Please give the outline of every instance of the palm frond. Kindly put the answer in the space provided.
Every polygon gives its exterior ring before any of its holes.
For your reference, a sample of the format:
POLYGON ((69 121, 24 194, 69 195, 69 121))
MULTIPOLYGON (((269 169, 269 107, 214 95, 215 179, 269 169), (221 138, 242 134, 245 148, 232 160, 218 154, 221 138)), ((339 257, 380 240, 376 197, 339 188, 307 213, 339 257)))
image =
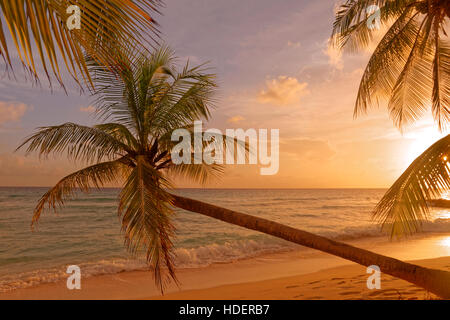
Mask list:
POLYGON ((182 72, 174 77, 173 82, 169 84, 167 88, 157 102, 158 106, 150 117, 147 125, 157 129, 158 135, 162 135, 177 128, 183 127, 197 120, 203 119, 208 120, 210 115, 210 111, 214 106, 215 101, 213 95, 217 86, 214 80, 214 75, 206 73, 202 66, 197 66, 191 69, 187 63, 182 72))
POLYGON ((374 210, 373 217, 383 225, 383 228, 390 230, 391 236, 397 236, 414 233, 420 230, 421 221, 429 220, 429 209, 426 202, 442 195, 442 193, 450 188, 450 168, 449 164, 450 156, 450 135, 447 135, 429 148, 412 163, 387 192, 383 197, 374 210))
POLYGON ((411 51, 414 40, 418 30, 417 14, 413 14, 409 11, 405 11, 399 18, 390 28, 379 43, 369 61, 364 72, 359 88, 354 113, 355 117, 362 113, 366 112, 369 107, 377 106, 380 98, 385 97, 389 97, 402 70, 406 62, 408 53, 411 51))
POLYGON ((103 124, 95 125, 94 128, 98 129, 106 133, 122 143, 127 146, 129 152, 138 148, 138 142, 133 134, 126 126, 119 123, 105 123, 103 124))
POLYGON ((161 177, 157 171, 147 164, 143 156, 138 156, 136 166, 130 174, 120 194, 119 214, 122 220, 122 229, 125 235, 125 244, 131 253, 136 254, 141 250, 145 251, 148 263, 153 266, 155 280, 158 286, 163 290, 166 282, 171 278, 176 281, 173 259, 172 249, 173 245, 171 240, 175 231, 171 221, 172 212, 170 208, 171 196, 163 189, 171 186, 161 177), (167 268, 169 278, 164 278, 164 268, 167 268))
POLYGON ((450 119, 450 47, 450 43, 447 41, 440 40, 440 35, 439 24, 435 20, 434 29, 434 48, 433 69, 432 108, 434 118, 438 123, 439 129, 444 130, 450 119))
POLYGON ((341 48, 345 47, 353 51, 359 50, 368 46, 374 38, 374 30, 368 27, 369 20, 372 16, 366 10, 371 6, 376 6, 380 8, 380 27, 384 27, 402 15, 407 8, 416 1, 412 0, 348 0, 341 5, 336 13, 335 21, 333 25, 332 39, 334 44, 341 48))
POLYGON ((96 112, 99 118, 104 121, 116 122, 120 123, 130 129, 139 131, 138 106, 136 91, 136 85, 134 77, 132 61, 137 58, 120 51, 116 54, 121 66, 120 77, 112 70, 106 68, 90 57, 87 57, 88 69, 95 84, 95 90, 93 94, 94 99, 93 104, 96 108, 96 112))
MULTIPOLYGON (((174 58, 173 53, 167 46, 162 46, 149 56, 141 54, 118 53, 118 56, 124 56, 120 59, 125 67, 123 67, 119 77, 114 73, 90 59, 88 68, 93 75, 94 82, 96 85, 96 90, 94 94, 96 108, 101 119, 120 123, 135 131, 137 140, 144 140, 147 134, 146 130, 145 119, 151 117, 152 112, 157 104, 158 96, 162 95, 165 89, 168 85, 167 78, 172 76, 174 58)), ((147 141, 139 141, 144 144, 147 141)))
POLYGON ((171 163, 167 168, 167 174, 172 178, 181 178, 204 185, 208 182, 216 180, 222 176, 224 172, 224 166, 220 164, 207 164, 203 162, 199 164, 194 164, 195 153, 191 153, 191 163, 189 164, 181 163, 176 165, 171 163))
POLYGON ((145 44, 155 43, 159 35, 156 21, 150 16, 150 12, 159 14, 160 0, 79 0, 74 3, 80 8, 82 25, 80 30, 68 30, 66 22, 70 15, 66 11, 70 3, 64 0, 1 0, 0 5, 0 54, 8 64, 12 65, 10 49, 6 40, 6 34, 3 28, 3 22, 7 25, 10 35, 19 54, 20 59, 27 70, 35 77, 39 77, 36 60, 39 60, 50 82, 50 71, 62 85, 61 67, 61 56, 63 64, 76 81, 80 81, 78 74, 83 78, 85 83, 92 85, 91 80, 83 54, 88 54, 104 66, 112 66, 117 65, 115 52, 112 48, 119 49, 131 46, 135 47, 139 46, 143 49, 145 44), (37 56, 33 49, 34 45, 37 49, 37 56))
POLYGON ((180 142, 172 140, 172 132, 166 133, 158 139, 159 143, 163 150, 168 150, 168 162, 166 167, 164 168, 171 177, 179 177, 193 181, 202 184, 215 180, 221 177, 225 169, 224 165, 216 163, 207 163, 203 161, 199 164, 195 164, 195 157, 202 156, 204 152, 209 149, 213 149, 214 153, 218 153, 225 157, 231 146, 236 161, 238 152, 241 152, 246 160, 253 154, 254 150, 250 150, 249 142, 240 140, 236 137, 231 137, 224 134, 203 132, 200 133, 202 139, 201 146, 201 150, 195 150, 195 134, 193 125, 187 125, 180 129, 186 130, 190 137, 190 163, 180 163, 174 164, 170 158, 173 149, 180 142), (221 142, 215 140, 216 136, 220 136, 221 142))
POLYGON ((37 132, 26 139, 16 150, 28 145, 26 152, 29 153, 37 151, 40 156, 47 156, 52 153, 59 154, 63 152, 67 153, 68 157, 74 160, 82 160, 89 163, 95 161, 100 161, 104 159, 113 159, 125 155, 125 153, 131 150, 126 144, 103 131, 98 129, 79 125, 72 123, 66 123, 58 126, 42 127, 37 132))
POLYGON ((99 163, 77 171, 63 178, 53 187, 46 192, 40 199, 33 213, 32 226, 34 226, 38 221, 46 205, 55 212, 64 205, 66 201, 74 198, 77 190, 86 193, 87 193, 93 188, 99 189, 107 184, 120 181, 123 177, 127 170, 126 159, 121 159, 113 161, 99 163))
POLYGON ((427 109, 427 103, 430 99, 429 94, 432 86, 431 59, 432 47, 429 46, 428 41, 425 37, 427 34, 422 31, 427 24, 431 24, 431 20, 427 18, 423 20, 416 33, 415 39, 410 50, 404 52, 409 53, 400 74, 399 74, 396 82, 392 89, 388 107, 391 117, 398 128, 402 128, 406 125, 418 120, 424 114, 427 109))
POLYGON ((450 97, 443 81, 449 78, 448 62, 441 62, 447 60, 448 39, 440 39, 445 34, 445 26, 448 22, 447 5, 444 1, 414 0, 385 0, 377 1, 355 0, 348 0, 340 8, 336 15, 333 31, 333 38, 338 46, 358 50, 368 46, 373 40, 374 31, 367 27, 367 8, 371 5, 376 5, 380 7, 381 14, 380 19, 382 25, 389 26, 389 30, 385 34, 372 55, 363 75, 358 92, 354 113, 355 117, 364 112, 371 106, 377 106, 382 102, 387 102, 390 115, 395 125, 401 130, 407 125, 417 120, 425 114, 432 102, 432 110, 434 118, 440 129, 444 130, 450 118, 448 110, 450 97))

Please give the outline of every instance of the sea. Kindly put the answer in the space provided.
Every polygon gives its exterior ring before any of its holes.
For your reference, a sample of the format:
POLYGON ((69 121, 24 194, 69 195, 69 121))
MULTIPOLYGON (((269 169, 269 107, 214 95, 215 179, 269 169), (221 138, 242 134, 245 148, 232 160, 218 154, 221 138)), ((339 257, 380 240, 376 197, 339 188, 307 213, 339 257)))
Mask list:
MULTIPOLYGON (((37 229, 32 231, 30 225, 34 207, 48 188, 14 187, 0 187, 0 293, 68 278, 66 271, 69 265, 78 265, 82 270, 84 276, 119 273, 125 271, 149 269, 142 258, 130 256, 125 249, 120 223, 117 213, 119 189, 106 189, 88 194, 78 194, 75 200, 68 201, 60 213, 44 212, 37 229)), ((371 212, 386 190, 380 189, 178 189, 177 194, 279 222, 297 228, 342 241, 383 236, 380 227, 371 220, 371 212)), ((173 221, 177 231, 174 239, 177 268, 195 268, 207 266, 214 263, 227 263, 270 253, 301 249, 300 246, 266 235, 235 226, 199 214, 177 209, 173 221)), ((423 233, 450 233, 450 209, 432 208, 432 221, 423 224, 423 233)))

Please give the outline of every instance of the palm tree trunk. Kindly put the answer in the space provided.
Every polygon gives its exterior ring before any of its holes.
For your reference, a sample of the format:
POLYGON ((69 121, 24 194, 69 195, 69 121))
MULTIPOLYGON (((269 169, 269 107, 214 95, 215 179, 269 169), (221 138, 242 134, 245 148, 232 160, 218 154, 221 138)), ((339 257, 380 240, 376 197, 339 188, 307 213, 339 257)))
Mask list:
POLYGON ((201 214, 249 229, 258 231, 264 233, 304 246, 322 251, 357 263, 366 266, 375 265, 380 267, 381 272, 407 281, 425 289, 444 299, 450 299, 450 272, 439 270, 426 268, 381 255, 340 242, 335 241, 307 232, 265 219, 230 210, 199 201, 179 196, 173 195, 174 200, 173 205, 182 209, 201 214))

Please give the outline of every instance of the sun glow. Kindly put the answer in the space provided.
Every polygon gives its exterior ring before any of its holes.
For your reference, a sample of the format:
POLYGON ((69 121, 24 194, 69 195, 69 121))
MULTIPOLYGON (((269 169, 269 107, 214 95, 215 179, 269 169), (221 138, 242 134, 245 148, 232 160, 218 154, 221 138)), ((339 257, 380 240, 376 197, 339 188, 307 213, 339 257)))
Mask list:
MULTIPOLYGON (((413 161, 434 143, 445 135, 438 130, 436 125, 430 125, 422 126, 409 132, 405 134, 405 138, 412 140, 410 145, 405 155, 405 159, 408 165, 413 161)), ((448 160, 447 156, 443 156, 443 162, 448 160)))
POLYGON ((448 237, 440 241, 440 243, 442 246, 449 247, 450 249, 450 237, 448 237))
POLYGON ((438 219, 450 219, 450 211, 449 213, 446 209, 446 211, 439 212, 439 213, 435 215, 435 218, 438 219))

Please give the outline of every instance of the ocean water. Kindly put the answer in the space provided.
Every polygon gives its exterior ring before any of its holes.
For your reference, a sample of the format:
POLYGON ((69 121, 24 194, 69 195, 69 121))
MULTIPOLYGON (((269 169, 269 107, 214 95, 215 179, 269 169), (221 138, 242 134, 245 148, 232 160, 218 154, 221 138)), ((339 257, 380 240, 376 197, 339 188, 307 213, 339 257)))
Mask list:
MULTIPOLYGON (((129 256, 124 248, 117 211, 118 189, 108 189, 94 192, 88 195, 80 194, 78 198, 68 202, 58 215, 48 212, 42 216, 37 231, 31 232, 30 223, 34 207, 46 188, 0 188, 0 292, 12 290, 67 278, 66 269, 68 265, 80 265, 84 276, 95 275, 148 268, 143 261, 129 256)), ((338 240, 356 239, 381 235, 380 228, 371 221, 370 212, 386 190, 378 189, 290 189, 286 190, 184 189, 176 191, 181 195, 265 218, 338 240)), ((177 230, 175 242, 176 263, 179 268, 200 267, 219 262, 229 262, 266 253, 298 249, 302 247, 272 237, 221 222, 207 217, 177 209, 174 220, 177 230)), ((424 232, 450 232, 450 210, 434 208, 433 221, 424 224, 424 232)))

